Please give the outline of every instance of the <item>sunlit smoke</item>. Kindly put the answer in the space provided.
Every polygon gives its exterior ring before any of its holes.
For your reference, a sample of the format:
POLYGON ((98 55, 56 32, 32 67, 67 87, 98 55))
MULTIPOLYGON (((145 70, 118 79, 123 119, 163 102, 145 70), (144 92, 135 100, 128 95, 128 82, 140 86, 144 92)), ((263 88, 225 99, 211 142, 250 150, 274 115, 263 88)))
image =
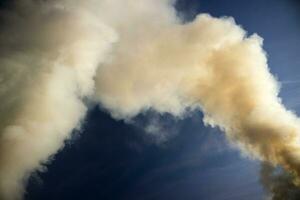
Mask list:
POLYGON ((1 106, 0 171, 0 198, 6 200, 21 199, 24 192, 24 183, 33 170, 43 170, 43 164, 63 146, 65 140, 69 138, 72 130, 78 129, 87 109, 85 100, 96 102, 115 118, 128 120, 140 113, 151 109, 161 113, 168 113, 179 117, 189 111, 199 109, 204 113, 204 124, 217 126, 225 132, 229 140, 233 142, 249 155, 274 165, 280 165, 298 178, 300 173, 299 119, 290 111, 286 110, 278 97, 279 87, 276 80, 269 71, 265 52, 262 48, 263 40, 256 34, 249 36, 231 17, 215 18, 207 14, 200 14, 191 22, 183 23, 173 7, 174 1, 162 0, 143 0, 139 1, 129 0, 73 0, 51 1, 20 0, 14 2, 10 9, 1 11, 1 20, 0 41, 1 45, 0 56, 0 96, 2 100, 1 106))
POLYGON ((61 148, 65 139, 69 137, 72 130, 80 127, 80 122, 83 118, 87 109, 82 99, 92 95, 94 88, 94 77, 98 64, 105 58, 105 54, 116 36, 112 30, 99 22, 93 14, 84 10, 67 9, 56 5, 39 2, 17 1, 13 11, 8 10, 1 13, 1 19, 5 21, 0 34, 1 51, 0 56, 0 79, 1 83, 0 94, 2 102, 0 108, 1 112, 0 167, 0 199, 20 199, 24 191, 23 183, 34 169, 43 170, 43 164, 47 159, 61 148))

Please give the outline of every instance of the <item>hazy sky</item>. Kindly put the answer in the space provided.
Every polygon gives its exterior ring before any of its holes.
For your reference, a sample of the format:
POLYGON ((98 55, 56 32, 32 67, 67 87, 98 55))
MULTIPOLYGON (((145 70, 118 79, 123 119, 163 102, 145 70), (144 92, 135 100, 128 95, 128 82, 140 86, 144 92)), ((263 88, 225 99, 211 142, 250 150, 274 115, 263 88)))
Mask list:
MULTIPOLYGON (((28 186, 26 200, 75 200, 84 199, 91 200, 95 199, 110 200, 163 200, 167 199, 178 200, 184 199, 191 200, 245 200, 262 199, 264 195, 263 189, 259 182, 259 163, 247 158, 229 144, 219 130, 206 127, 201 123, 202 113, 192 113, 185 119, 179 120, 167 115, 161 116, 153 112, 149 112, 139 116, 129 124, 112 119, 109 115, 96 108, 89 113, 82 133, 76 133, 74 139, 60 152, 54 157, 46 172, 33 175, 28 186), (149 127, 153 124, 159 124, 160 130, 154 132, 146 131, 143 127, 149 127)), ((256 33, 264 38, 264 48, 267 52, 271 71, 282 83, 282 89, 281 96, 285 105, 300 114, 300 81, 300 55, 300 28, 299 24, 300 10, 300 3, 294 0, 179 0, 177 7, 181 15, 190 21, 196 14, 204 12, 217 17, 224 16, 233 16, 238 24, 242 25, 250 34, 256 33)))

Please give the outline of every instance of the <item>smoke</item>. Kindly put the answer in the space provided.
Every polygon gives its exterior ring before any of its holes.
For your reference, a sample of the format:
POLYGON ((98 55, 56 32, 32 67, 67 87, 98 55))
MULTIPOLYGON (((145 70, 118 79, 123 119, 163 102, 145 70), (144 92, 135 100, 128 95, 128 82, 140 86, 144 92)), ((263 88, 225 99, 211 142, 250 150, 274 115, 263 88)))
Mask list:
POLYGON ((300 190, 299 188, 294 182, 295 179, 294 174, 290 173, 279 168, 277 168, 267 163, 262 163, 261 168, 261 182, 268 194, 268 195, 267 199, 274 200, 295 200, 299 199, 300 195, 300 190))
POLYGON ((299 119, 290 111, 286 110, 278 97, 279 87, 276 80, 269 71, 265 52, 262 48, 262 38, 254 34, 250 37, 231 17, 215 18, 207 14, 199 14, 193 22, 183 23, 177 16, 173 7, 174 1, 162 0, 84 0, 43 1, 25 0, 14 1, 10 10, 1 11, 0 49, 0 83, 1 110, 0 167, 0 199, 11 200, 20 199, 24 193, 23 184, 33 170, 42 170, 45 162, 62 147, 65 140, 69 138, 72 130, 78 129, 87 109, 86 100, 98 103, 116 118, 128 120, 140 113, 151 109, 161 113, 169 113, 175 116, 183 116, 186 112, 200 108, 205 115, 204 122, 208 125, 220 127, 230 140, 234 142, 247 154, 273 165, 279 165, 299 177, 300 169, 299 119))
MULTIPOLYGON (((206 14, 198 15, 194 21, 184 24, 174 17, 174 12, 167 10, 163 13, 169 13, 169 17, 163 16, 161 20, 157 21, 157 14, 154 10, 151 18, 135 17, 126 19, 122 24, 126 24, 121 30, 117 29, 120 34, 120 40, 111 59, 102 67, 98 69, 96 80, 96 99, 117 118, 130 118, 138 113, 151 108, 161 112, 167 112, 179 116, 187 110, 200 108, 205 114, 204 122, 212 126, 219 126, 231 140, 235 142, 248 153, 259 159, 268 161, 273 164, 280 164, 287 169, 299 174, 299 120, 293 113, 285 109, 278 97, 279 87, 276 80, 269 71, 267 63, 266 55, 262 48, 262 38, 256 35, 248 37, 245 31, 230 18, 214 18, 206 14), (126 20, 130 21, 128 26, 126 20)), ((130 13, 138 13, 133 6, 130 13)), ((128 9, 125 2, 123 8, 128 9)))
POLYGON ((0 148, 0 199, 11 200, 20 199, 24 191, 23 183, 34 169, 42 170, 47 159, 61 148, 65 139, 69 137, 72 130, 79 127, 87 109, 82 100, 91 95, 94 89, 94 78, 97 66, 104 59, 105 55, 116 36, 112 30, 98 21, 96 16, 82 9, 80 10, 64 7, 59 4, 34 1, 16 1, 13 10, 1 11, 1 19, 2 23, 0 37, 1 48, 0 55, 0 74, 1 120, 0 127, 1 131, 0 148))

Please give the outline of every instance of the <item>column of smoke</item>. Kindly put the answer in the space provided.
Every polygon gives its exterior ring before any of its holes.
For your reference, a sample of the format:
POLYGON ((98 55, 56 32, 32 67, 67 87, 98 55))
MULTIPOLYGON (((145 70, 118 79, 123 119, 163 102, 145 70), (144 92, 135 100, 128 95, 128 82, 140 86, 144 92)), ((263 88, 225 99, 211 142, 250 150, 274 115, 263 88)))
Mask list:
POLYGON ((1 12, 0 53, 0 95, 2 102, 0 108, 1 112, 0 165, 0 199, 9 200, 21 199, 24 191, 24 183, 33 170, 43 170, 43 164, 48 161, 49 157, 62 147, 65 140, 69 138, 71 131, 79 127, 87 109, 83 99, 89 99, 95 101, 117 118, 126 120, 150 108, 162 113, 169 113, 179 116, 192 109, 201 109, 205 115, 204 122, 209 125, 219 127, 225 132, 229 139, 237 144, 246 154, 275 165, 280 165, 296 177, 300 175, 299 119, 291 112, 286 110, 277 96, 279 91, 278 84, 269 71, 265 53, 262 48, 262 39, 256 35, 248 37, 245 31, 230 18, 214 18, 206 14, 200 14, 194 21, 183 24, 177 16, 173 7, 174 1, 162 0, 76 0, 48 1, 18 0, 1 12))
POLYGON ((84 10, 64 8, 62 5, 39 1, 15 1, 13 10, 1 11, 1 18, 2 22, 0 37, 1 50, 0 55, 0 81, 1 113, 0 166, 0 199, 7 200, 21 199, 24 190, 23 183, 33 170, 43 168, 42 163, 61 148, 65 139, 69 137, 72 130, 79 127, 80 122, 83 118, 87 109, 82 100, 93 93, 94 84, 93 79, 98 63, 102 61, 110 46, 109 44, 114 41, 116 36, 111 29, 102 24, 93 14, 84 10))

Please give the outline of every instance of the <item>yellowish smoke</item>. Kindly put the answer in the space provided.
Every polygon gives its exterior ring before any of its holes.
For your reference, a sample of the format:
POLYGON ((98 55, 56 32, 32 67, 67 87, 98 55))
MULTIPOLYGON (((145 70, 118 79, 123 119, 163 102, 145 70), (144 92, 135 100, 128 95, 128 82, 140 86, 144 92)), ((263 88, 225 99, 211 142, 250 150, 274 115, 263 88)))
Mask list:
POLYGON ((236 143, 243 151, 254 157, 275 165, 279 164, 296 175, 300 175, 299 119, 292 112, 285 109, 278 97, 279 87, 275 79, 269 71, 265 52, 262 48, 262 38, 256 35, 250 36, 230 18, 214 18, 207 14, 201 14, 192 22, 184 23, 177 17, 173 5, 174 1, 160 0, 84 0, 44 1, 20 0, 15 2, 14 9, 0 12, 5 26, 0 32, 0 42, 2 46, 0 53, 0 95, 2 102, 0 106, 1 116, 0 129, 1 133, 0 144, 0 198, 6 200, 20 199, 24 191, 23 183, 33 170, 40 170, 49 157, 59 150, 72 131, 79 127, 87 109, 82 99, 89 99, 95 101, 110 112, 115 118, 128 119, 150 108, 158 112, 169 113, 179 116, 191 109, 201 109, 205 115, 204 122, 209 125, 220 127, 232 142, 236 143))
POLYGON ((20 1, 16 3, 16 11, 2 11, 6 23, 0 34, 1 51, 0 56, 0 76, 1 118, 0 129, 1 133, 0 144, 0 199, 7 200, 21 199, 24 192, 23 184, 32 171, 37 169, 43 170, 42 163, 46 162, 48 158, 62 148, 65 139, 69 138, 72 130, 78 127, 85 114, 87 107, 81 100, 91 95, 94 89, 94 83, 93 79, 97 66, 102 60, 110 45, 117 38, 112 30, 99 22, 94 15, 83 10, 66 10, 58 5, 39 4, 38 2, 20 1))
POLYGON ((130 20, 131 24, 117 31, 121 34, 119 45, 115 48, 115 53, 108 63, 98 69, 96 81, 96 97, 102 105, 112 112, 115 117, 124 118, 133 116, 149 108, 153 108, 159 112, 167 112, 179 115, 189 108, 200 108, 205 114, 204 122, 213 126, 219 126, 231 140, 235 142, 248 153, 262 160, 266 160, 274 164, 281 164, 286 168, 299 173, 300 148, 299 143, 299 119, 291 112, 285 109, 278 97, 279 87, 275 79, 269 71, 265 53, 262 48, 262 38, 256 35, 247 37, 246 32, 234 22, 233 18, 214 18, 206 14, 199 15, 193 22, 182 24, 171 17, 156 22, 154 13, 152 19, 146 18, 145 21, 135 17, 130 20))

